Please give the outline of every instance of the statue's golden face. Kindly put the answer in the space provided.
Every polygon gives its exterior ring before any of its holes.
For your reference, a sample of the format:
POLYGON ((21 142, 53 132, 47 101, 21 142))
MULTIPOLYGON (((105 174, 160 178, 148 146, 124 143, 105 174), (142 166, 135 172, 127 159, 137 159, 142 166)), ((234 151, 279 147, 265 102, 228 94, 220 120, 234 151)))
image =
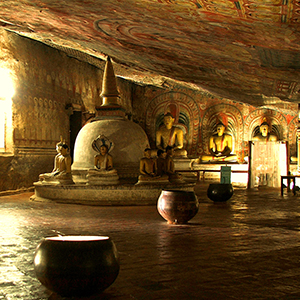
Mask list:
POLYGON ((174 118, 173 118, 170 116, 165 116, 163 121, 166 126, 171 125, 174 123, 174 118))
POLYGON ((221 124, 217 125, 217 133, 219 136, 223 135, 225 130, 225 126, 221 124))
POLYGON ((263 136, 267 136, 269 131, 269 129, 268 125, 261 125, 260 127, 260 131, 262 135, 263 136))

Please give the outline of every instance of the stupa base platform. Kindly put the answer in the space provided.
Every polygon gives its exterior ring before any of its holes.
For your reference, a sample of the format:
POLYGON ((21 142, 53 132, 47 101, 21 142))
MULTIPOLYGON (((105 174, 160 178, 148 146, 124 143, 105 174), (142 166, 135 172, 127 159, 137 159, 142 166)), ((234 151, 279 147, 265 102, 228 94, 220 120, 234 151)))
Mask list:
POLYGON ((156 205, 162 190, 171 189, 189 191, 194 191, 195 184, 188 183, 180 184, 169 184, 165 185, 155 184, 139 185, 135 186, 134 184, 125 183, 117 185, 95 186, 81 184, 65 185, 55 185, 43 184, 39 182, 34 183, 35 189, 35 193, 30 199, 34 201, 52 202, 74 204, 106 206, 121 206, 144 205, 156 205))

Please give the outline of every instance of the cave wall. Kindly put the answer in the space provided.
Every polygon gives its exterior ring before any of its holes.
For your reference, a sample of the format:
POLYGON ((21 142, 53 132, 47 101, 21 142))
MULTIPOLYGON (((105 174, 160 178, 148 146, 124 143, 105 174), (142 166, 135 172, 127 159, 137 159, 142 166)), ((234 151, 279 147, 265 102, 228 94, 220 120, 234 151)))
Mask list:
POLYGON ((83 117, 78 119, 82 124, 75 124, 75 128, 80 128, 88 118, 95 113, 95 106, 101 104, 99 93, 102 84, 101 69, 73 58, 60 51, 40 43, 3 30, 1 33, 0 48, 5 55, 0 56, 0 66, 10 68, 14 75, 15 93, 12 100, 12 145, 7 145, 10 150, 1 155, 0 182, 0 190, 15 189, 32 186, 33 182, 37 181, 39 173, 50 172, 53 168, 53 163, 56 152, 54 147, 61 137, 70 144, 70 117, 79 110, 83 117))
MULTIPOLYGON (((46 45, 3 30, 0 36, 0 67, 5 66, 13 70, 15 82, 15 93, 13 97, 13 139, 8 152, 0 155, 0 191, 31 186, 37 180, 40 173, 49 172, 53 169, 53 162, 55 154, 55 144, 63 137, 68 143, 72 142, 70 138, 70 120, 75 112, 81 114, 81 119, 75 118, 77 123, 75 127, 79 130, 95 113, 95 106, 101 105, 101 98, 102 76, 105 63, 99 62, 100 67, 76 59, 62 51, 50 47, 46 45)), ((285 103, 257 108, 253 106, 214 96, 209 93, 180 86, 161 88, 150 86, 142 86, 118 77, 117 83, 120 94, 120 103, 126 110, 127 117, 140 125, 148 135, 151 146, 155 146, 155 133, 162 121, 162 115, 167 111, 171 111, 176 119, 176 125, 181 127, 185 131, 186 147, 189 157, 195 157, 208 152, 208 140, 210 135, 214 130, 217 118, 227 124, 227 130, 233 135, 235 143, 235 151, 241 159, 247 152, 247 141, 251 139, 251 134, 260 124, 263 118, 267 118, 274 131, 278 134, 280 139, 288 141, 293 156, 296 152, 297 108, 295 104, 285 103)))

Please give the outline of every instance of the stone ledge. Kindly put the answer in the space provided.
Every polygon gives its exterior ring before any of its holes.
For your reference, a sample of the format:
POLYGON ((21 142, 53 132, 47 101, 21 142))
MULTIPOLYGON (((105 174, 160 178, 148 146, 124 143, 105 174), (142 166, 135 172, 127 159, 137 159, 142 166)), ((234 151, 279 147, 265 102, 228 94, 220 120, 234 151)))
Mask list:
POLYGON ((125 184, 121 185, 99 186, 81 185, 77 184, 71 185, 52 185, 48 184, 46 185, 38 182, 34 184, 35 186, 35 193, 30 199, 34 201, 52 201, 60 203, 77 204, 108 206, 120 206, 143 205, 156 205, 159 196, 162 190, 180 190, 193 191, 195 184, 183 184, 179 185, 177 184, 159 185, 155 184, 143 185, 139 185, 125 184))

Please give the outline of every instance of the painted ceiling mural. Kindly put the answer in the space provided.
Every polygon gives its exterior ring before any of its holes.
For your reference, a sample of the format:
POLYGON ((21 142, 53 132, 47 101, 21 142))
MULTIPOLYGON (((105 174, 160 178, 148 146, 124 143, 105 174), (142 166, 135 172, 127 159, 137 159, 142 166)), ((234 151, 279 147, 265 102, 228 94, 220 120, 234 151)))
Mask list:
POLYGON ((280 103, 280 101, 300 102, 300 1, 292 0, 167 0, 93 0, 6 0, 0 2, 0 26, 7 29, 56 47, 62 46, 81 51, 103 60, 108 54, 117 65, 116 75, 142 83, 159 85, 184 83, 194 88, 202 89, 223 97, 255 105, 262 105, 270 103, 280 103))

